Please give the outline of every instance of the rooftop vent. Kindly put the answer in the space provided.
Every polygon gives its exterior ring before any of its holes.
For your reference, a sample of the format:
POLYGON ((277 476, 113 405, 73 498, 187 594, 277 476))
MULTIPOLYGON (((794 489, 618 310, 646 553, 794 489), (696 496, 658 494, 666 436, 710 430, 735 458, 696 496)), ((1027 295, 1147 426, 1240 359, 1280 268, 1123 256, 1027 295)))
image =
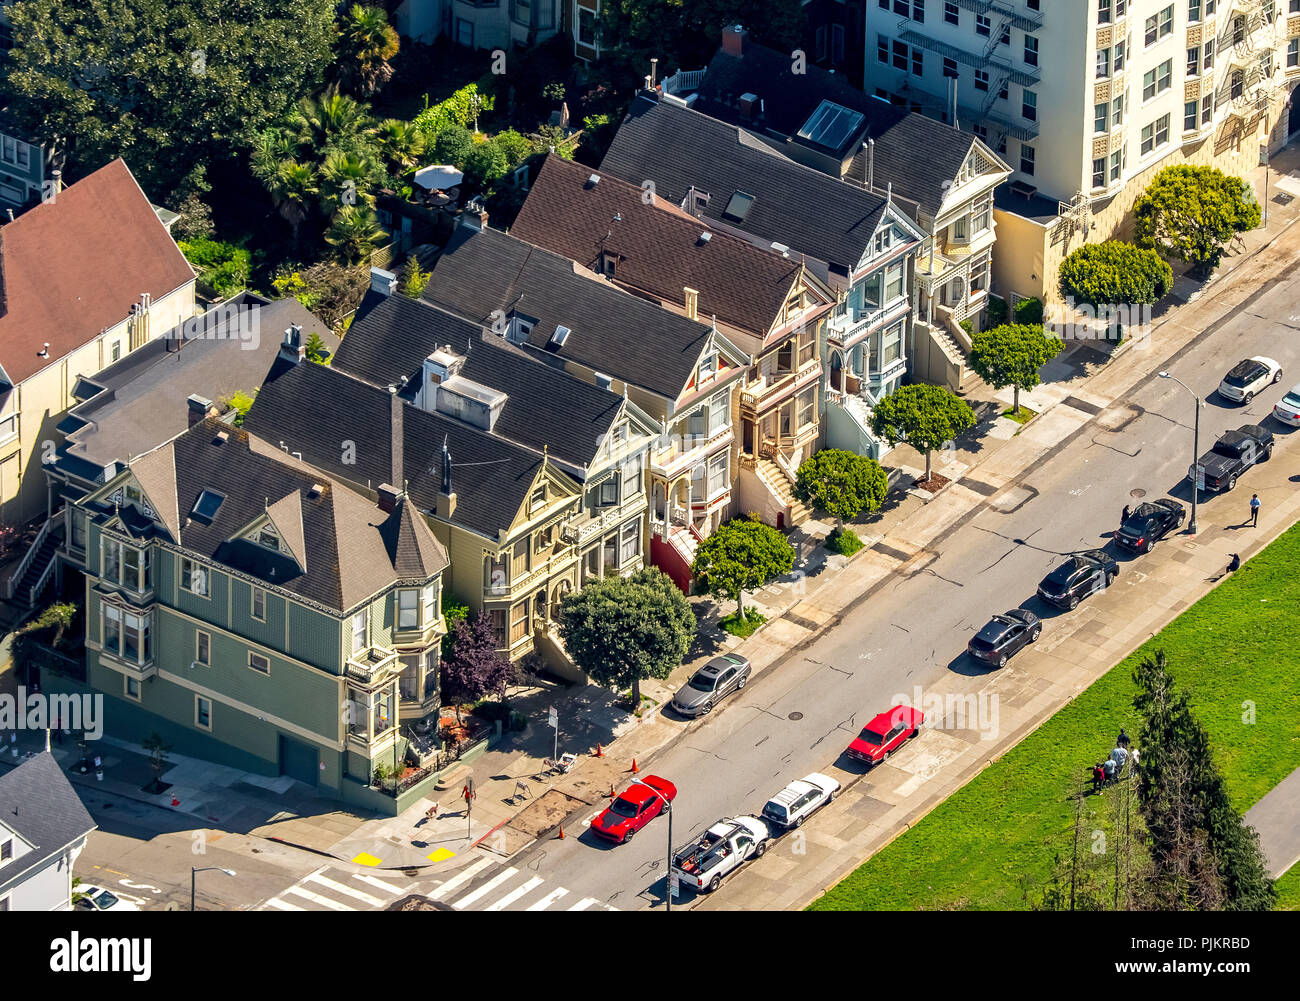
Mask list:
POLYGON ((599 174, 593 172, 588 178, 584 186, 585 188, 590 189, 595 187, 601 179, 599 174))
POLYGON ((319 483, 313 483, 308 492, 308 496, 313 499, 321 497, 325 487, 319 483))
POLYGON ((552 335, 547 346, 557 349, 563 347, 571 333, 571 329, 563 325, 558 325, 552 335))
POLYGON ((697 240, 697 245, 702 245, 707 244, 711 239, 713 233, 706 231, 700 234, 697 240))
POLYGON ((773 242, 771 245, 771 249, 775 252, 779 252, 784 259, 789 257, 790 250, 789 246, 778 242, 773 242))
POLYGON ((226 443, 229 439, 229 434, 225 431, 219 431, 213 439, 213 445, 220 445, 226 443))

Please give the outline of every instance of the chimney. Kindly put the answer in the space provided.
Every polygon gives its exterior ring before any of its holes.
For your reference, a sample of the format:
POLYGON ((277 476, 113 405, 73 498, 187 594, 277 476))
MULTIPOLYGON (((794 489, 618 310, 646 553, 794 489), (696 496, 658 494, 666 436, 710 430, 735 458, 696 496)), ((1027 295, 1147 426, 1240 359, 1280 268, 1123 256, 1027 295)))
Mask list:
POLYGON ((216 411, 213 402, 194 393, 187 398, 187 426, 191 427, 209 417, 215 415, 216 411))
POLYGON ((688 287, 684 287, 686 315, 688 319, 695 320, 698 318, 698 290, 688 287))
POLYGON ((370 289, 385 295, 391 295, 395 293, 397 288, 397 275, 377 267, 371 267, 370 272, 370 289))
POLYGON ((475 230, 482 230, 487 228, 489 218, 488 213, 481 200, 475 196, 465 207, 460 217, 460 224, 475 230))
POLYGON ((724 27, 722 35, 722 49, 724 53, 739 58, 743 58, 743 43, 748 33, 740 24, 724 27))
POLYGON ((301 326, 294 324, 284 330, 284 337, 280 346, 278 357, 293 364, 299 364, 305 357, 305 345, 303 341, 301 326))
POLYGON ((873 191, 874 171, 874 139, 869 139, 864 144, 867 153, 865 165, 866 169, 866 186, 869 191, 873 191))
POLYGON ((62 177, 62 173, 61 169, 54 169, 51 173, 51 178, 53 182, 53 189, 56 194, 63 189, 62 177))
POLYGON ((753 93, 745 93, 740 96, 737 103, 737 108, 741 116, 747 121, 753 121, 756 117, 755 112, 756 108, 759 104, 759 99, 757 95, 753 93))
POLYGON ((380 485, 377 490, 378 496, 378 506, 383 513, 392 513, 396 508, 403 495, 399 489, 386 483, 380 485))
POLYGON ((452 487, 452 465, 447 436, 445 435, 442 449, 441 462, 441 477, 440 490, 436 502, 435 515, 442 520, 450 520, 453 516, 456 509, 457 500, 456 495, 452 487))

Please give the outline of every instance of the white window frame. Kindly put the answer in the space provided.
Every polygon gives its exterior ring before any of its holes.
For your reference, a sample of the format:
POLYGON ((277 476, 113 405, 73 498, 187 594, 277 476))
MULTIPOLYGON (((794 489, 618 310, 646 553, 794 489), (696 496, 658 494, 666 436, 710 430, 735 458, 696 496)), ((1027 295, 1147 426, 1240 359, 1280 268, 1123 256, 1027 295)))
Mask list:
POLYGON ((270 676, 270 664, 269 657, 265 655, 249 649, 246 661, 246 666, 251 670, 265 676, 270 676), (264 662, 266 665, 265 669, 255 666, 253 662, 255 658, 264 662))
POLYGON ((250 589, 250 615, 255 621, 266 622, 266 590, 253 584, 250 589), (261 611, 259 615, 259 598, 261 611))
POLYGON ((204 630, 196 630, 195 639, 195 651, 194 662, 199 665, 204 666, 211 666, 211 654, 212 648, 211 637, 211 633, 204 630), (206 657, 201 656, 204 645, 203 640, 206 640, 206 657))
POLYGON ((212 732, 213 726, 212 716, 214 708, 213 700, 195 693, 194 712, 194 724, 196 728, 203 730, 207 732, 212 732), (201 707, 206 702, 207 710, 207 720, 206 724, 202 721, 201 714, 201 707))

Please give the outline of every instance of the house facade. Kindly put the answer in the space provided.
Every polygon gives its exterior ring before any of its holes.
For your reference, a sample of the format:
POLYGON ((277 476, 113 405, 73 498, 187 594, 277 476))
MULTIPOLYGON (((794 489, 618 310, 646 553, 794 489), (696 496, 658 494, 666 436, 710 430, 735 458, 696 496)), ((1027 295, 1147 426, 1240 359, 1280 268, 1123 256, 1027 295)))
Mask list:
POLYGON ((0 774, 0 911, 66 911, 71 909, 73 869, 89 835, 96 826, 56 759, 47 751, 30 758, 0 774))
POLYGON ((0 132, 0 215, 11 211, 17 214, 40 201, 45 191, 45 152, 42 146, 28 143, 16 136, 0 132))
POLYGON ((509 49, 516 45, 530 45, 547 39, 559 31, 566 31, 571 0, 402 0, 394 14, 394 24, 401 35, 423 42, 431 42, 443 36, 464 47, 478 49, 509 49))

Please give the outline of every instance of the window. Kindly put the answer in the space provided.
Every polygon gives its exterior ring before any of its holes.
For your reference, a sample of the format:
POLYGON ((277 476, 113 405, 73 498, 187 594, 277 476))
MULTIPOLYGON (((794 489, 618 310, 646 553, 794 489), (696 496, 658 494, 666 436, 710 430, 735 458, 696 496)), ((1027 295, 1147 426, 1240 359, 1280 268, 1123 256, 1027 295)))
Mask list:
POLYGON ((794 346, 790 341, 786 341, 777 349, 775 361, 775 372, 779 374, 787 374, 793 371, 794 346))
POLYGON ((1092 183, 1092 188, 1100 188, 1105 186, 1106 182, 1106 160, 1105 157, 1093 160, 1092 183))
POLYGON ((140 687, 140 683, 137 678, 126 676, 124 679, 124 693, 127 698, 137 701, 141 700, 140 687))
POLYGON ((508 587, 508 571, 507 556, 504 552, 494 556, 485 557, 485 588, 491 591, 499 591, 508 587))
POLYGON ((884 63, 888 63, 890 59, 890 43, 887 36, 877 34, 877 53, 878 61, 884 63))
POLYGON ((1112 127, 1118 127, 1123 123, 1124 103, 1124 95, 1119 95, 1112 102, 1111 110, 1112 118, 1112 127))
POLYGON ((1110 168, 1111 172, 1110 178, 1112 182, 1118 181, 1121 177, 1123 165, 1126 160, 1126 146, 1111 154, 1110 168))
POLYGON ((1146 47, 1154 44, 1160 39, 1172 33, 1173 27, 1173 6, 1171 5, 1158 13, 1146 19, 1145 24, 1145 41, 1146 47))
POLYGON ((111 362, 117 362, 121 356, 121 341, 117 340, 111 344, 110 353, 110 358, 111 362))
POLYGON ((355 654, 368 648, 367 614, 365 610, 360 610, 352 616, 352 652, 355 654))
POLYGON ((277 552, 279 551, 280 547, 278 534, 272 526, 263 526, 259 531, 257 541, 259 545, 277 552))
POLYGON ((1201 19, 1201 0, 1188 0, 1188 24, 1198 23, 1201 19))
POLYGON ((1035 160, 1035 151, 1033 146, 1022 143, 1020 147, 1020 168, 1021 172, 1031 176, 1034 174, 1035 160))
MULTIPOLYGON (((1293 68, 1300 66, 1300 38, 1293 38, 1288 41, 1286 53, 1286 67, 1293 68)), ((1300 0, 1295 0, 1296 3, 1300 3, 1300 0)))
MULTIPOLYGON (((621 477, 621 494, 625 499, 637 496, 642 493, 644 486, 642 463, 642 457, 640 453, 631 457, 622 464, 621 477)), ((725 407, 721 408, 713 407, 711 411, 711 417, 717 416, 720 420, 725 414, 725 407)))
POLYGON ((1100 103, 1095 105, 1094 110, 1094 133, 1102 133, 1107 130, 1108 116, 1108 103, 1100 103))
POLYGON ((1010 25, 1003 25, 999 39, 999 44, 1009 46, 1011 41, 1010 25))
POLYGON ((1098 48, 1096 56, 1096 78, 1101 79, 1108 78, 1111 72, 1110 67, 1111 50, 1108 48, 1098 48))
POLYGON ((726 490, 729 485, 729 454, 726 450, 709 460, 707 471, 706 496, 711 499, 726 490))
POLYGON ((104 649, 116 652, 120 651, 121 621, 121 613, 118 608, 108 605, 103 605, 101 616, 101 644, 104 649))
POLYGON ((251 590, 251 614, 253 619, 260 621, 265 621, 265 593, 264 589, 254 586, 251 590))
POLYGON ((1207 95, 1202 98, 1201 107, 1201 122, 1202 126, 1209 125, 1213 117, 1213 95, 1207 95))
POLYGON ((1198 118, 1198 101, 1185 102, 1184 131, 1193 131, 1197 128, 1198 118))
POLYGON ((698 382, 702 383, 712 378, 717 374, 718 368, 718 354, 715 352, 710 352, 702 358, 699 368, 698 382))
POLYGON ((797 427, 800 431, 816 422, 816 414, 815 410, 816 400, 816 386, 811 386, 800 394, 798 398, 797 419, 797 427))
POLYGON ((539 511, 546 506, 546 487, 543 483, 533 490, 530 499, 529 509, 531 513, 539 511))
POLYGON ((1213 39, 1204 42, 1203 51, 1203 63, 1202 67, 1203 71, 1208 71, 1213 68, 1214 60, 1214 48, 1215 44, 1213 39))
POLYGON ((211 637, 209 633, 200 630, 196 632, 195 663, 204 666, 210 666, 211 637))
POLYGON ((527 539, 520 539, 514 544, 512 564, 512 579, 517 580, 527 574, 531 568, 531 556, 529 544, 527 539))
POLYGON ((1122 40, 1116 44, 1114 51, 1114 70, 1117 74, 1124 69, 1126 50, 1126 42, 1122 40))
POLYGON ((197 596, 209 597, 208 574, 206 570, 193 561, 186 558, 181 558, 181 588, 197 596))
POLYGON ((419 592, 414 589, 399 589, 397 593, 398 619, 397 626, 398 630, 411 630, 419 628, 420 623, 419 606, 419 592))
POLYGON ((989 73, 984 70, 974 70, 975 88, 984 92, 989 90, 989 73))
POLYGON ((1186 70, 1186 75, 1190 77, 1195 77, 1199 74, 1200 62, 1200 46, 1194 46, 1187 49, 1186 70))
POLYGON ((957 4, 952 2, 945 2, 944 7, 944 21, 950 24, 960 25, 960 10, 957 4))
POLYGON ((618 480, 612 477, 600 484, 596 491, 596 507, 606 507, 618 504, 618 480))
POLYGON ((1170 115, 1164 115, 1153 123, 1142 130, 1142 151, 1144 155, 1168 143, 1170 122, 1170 115))
POLYGON ((210 700, 201 696, 195 695, 195 725, 200 728, 208 731, 212 730, 211 716, 212 704, 210 700))
POLYGON ((529 600, 521 601, 511 609, 511 620, 510 641, 512 645, 525 638, 528 632, 529 600))
POLYGON ((901 349, 903 325, 899 324, 883 333, 882 338, 882 344, 881 367, 883 368, 899 360, 901 356, 901 349))
POLYGON ((1230 87, 1230 95, 1232 99, 1237 99, 1242 96, 1244 88, 1244 73, 1238 69, 1232 72, 1230 87))
POLYGON ((506 647, 506 612, 502 609, 492 609, 489 613, 490 622, 494 639, 498 649, 506 647))
POLYGON ((1172 70, 1172 60, 1168 60, 1144 74, 1144 83, 1143 100, 1147 101, 1152 99, 1158 94, 1168 90, 1171 84, 1172 70))
POLYGON ((956 61, 948 57, 944 57, 942 63, 942 74, 944 78, 958 79, 959 75, 956 61))
POLYGON ((950 234, 952 241, 956 243, 967 243, 969 238, 968 221, 967 217, 963 216, 955 219, 951 225, 950 234))
POLYGON ((977 34, 988 37, 991 33, 991 20, 986 14, 976 14, 976 28, 977 34))
POLYGON ((635 519, 625 524, 620 531, 620 543, 619 566, 625 566, 640 556, 641 546, 640 519, 635 519))
POLYGON ((124 612, 113 605, 101 605, 101 642, 103 650, 123 660, 139 665, 147 663, 152 659, 151 638, 151 616, 124 612))
POLYGON ((595 13, 584 8, 579 8, 579 34, 578 39, 579 43, 588 46, 594 46, 596 21, 595 13))
POLYGON ((885 269, 885 302, 892 302, 904 295, 904 262, 899 262, 885 269))
POLYGON ((800 367, 813 360, 816 350, 816 333, 814 329, 804 328, 798 333, 798 346, 797 363, 800 367))
POLYGON ((13 838, 8 838, 0 843, 0 863, 10 861, 13 857, 13 838))
POLYGON ((730 424, 731 417, 730 410, 730 398, 729 393, 724 391, 715 395, 708 403, 708 435, 711 437, 725 430, 730 424))
POLYGON ((981 234, 992 227, 992 199, 990 197, 975 207, 973 217, 973 228, 975 234, 981 234))
POLYGON ((1029 121, 1037 121, 1037 97, 1035 92, 1027 89, 1023 91, 1022 102, 1022 116, 1029 121))
POLYGON ((266 656, 250 651, 248 654, 248 667, 251 669, 260 673, 269 675, 269 660, 266 656))

